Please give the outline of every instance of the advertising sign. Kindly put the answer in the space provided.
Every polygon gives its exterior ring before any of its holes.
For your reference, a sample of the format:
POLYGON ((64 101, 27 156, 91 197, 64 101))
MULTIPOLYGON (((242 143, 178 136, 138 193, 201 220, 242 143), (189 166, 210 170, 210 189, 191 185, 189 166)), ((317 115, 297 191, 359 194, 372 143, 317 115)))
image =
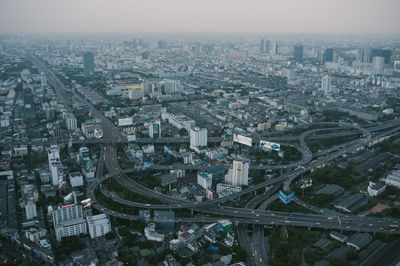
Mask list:
POLYGON ((262 140, 260 142, 260 147, 263 149, 267 150, 271 150, 280 151, 280 144, 270 142, 262 140))
POLYGON ((252 138, 237 134, 234 134, 233 136, 233 140, 234 142, 238 142, 238 143, 246 145, 251 147, 252 145, 252 138))

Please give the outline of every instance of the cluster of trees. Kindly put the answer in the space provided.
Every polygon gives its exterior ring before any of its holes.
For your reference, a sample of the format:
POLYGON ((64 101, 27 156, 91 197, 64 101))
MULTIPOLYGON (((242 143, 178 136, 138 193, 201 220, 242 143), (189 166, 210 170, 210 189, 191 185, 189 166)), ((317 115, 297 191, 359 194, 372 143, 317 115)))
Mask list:
POLYGON ((348 189, 355 185, 365 181, 365 177, 362 172, 359 168, 353 165, 350 165, 344 169, 342 169, 336 166, 331 166, 318 169, 310 175, 315 185, 322 184, 336 184, 348 189))
POLYGON ((62 238, 61 244, 56 250, 56 256, 59 261, 65 260, 71 253, 85 248, 85 245, 80 241, 78 236, 69 236, 71 237, 66 237, 62 238))
POLYGON ((306 229, 290 228, 280 227, 277 229, 272 229, 268 232, 270 240, 271 248, 271 252, 270 265, 300 265, 302 258, 302 251, 303 247, 310 245, 315 242, 320 238, 320 231, 309 231, 306 229), (287 233, 284 231, 287 230, 287 233))

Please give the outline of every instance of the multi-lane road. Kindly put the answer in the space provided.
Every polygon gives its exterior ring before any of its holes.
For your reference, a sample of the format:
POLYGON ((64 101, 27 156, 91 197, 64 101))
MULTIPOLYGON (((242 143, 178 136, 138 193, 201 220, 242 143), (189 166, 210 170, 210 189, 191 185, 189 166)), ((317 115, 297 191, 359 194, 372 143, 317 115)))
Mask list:
MULTIPOLYGON (((225 202, 249 193, 263 189, 267 186, 283 182, 287 185, 298 176, 344 155, 357 150, 368 145, 373 141, 397 133, 400 129, 400 120, 398 119, 384 125, 380 128, 373 129, 381 132, 373 135, 370 130, 348 124, 343 127, 352 127, 351 132, 362 134, 363 138, 332 148, 320 154, 318 159, 312 160, 314 158, 305 142, 306 136, 315 137, 315 133, 328 130, 324 129, 309 130, 302 133, 299 138, 300 142, 300 149, 303 154, 303 159, 288 166, 277 166, 294 170, 284 174, 279 177, 251 187, 231 196, 203 202, 191 202, 174 198, 154 191, 144 187, 127 177, 126 173, 137 171, 136 169, 121 170, 117 160, 117 152, 115 146, 106 141, 107 146, 103 148, 104 162, 109 174, 102 176, 98 176, 100 182, 93 182, 87 188, 87 195, 91 198, 93 206, 109 215, 132 220, 139 217, 118 212, 106 208, 97 201, 94 192, 100 186, 100 191, 113 200, 122 204, 139 208, 172 209, 184 208, 195 210, 199 212, 216 214, 220 217, 209 217, 202 215, 193 217, 175 218, 179 222, 213 222, 223 217, 229 217, 233 221, 243 224, 266 225, 281 225, 311 228, 317 228, 371 232, 400 233, 390 226, 400 224, 399 220, 389 218, 361 217, 353 215, 343 215, 339 218, 323 214, 310 214, 275 212, 245 208, 236 208, 221 205, 225 202), (130 201, 120 198, 115 194, 108 191, 100 184, 111 177, 135 193, 148 197, 156 198, 166 203, 165 205, 155 204, 155 205, 130 201)), ((101 120, 105 139, 112 140, 118 140, 122 139, 113 123, 86 101, 95 117, 101 120)), ((46 71, 53 80, 57 83, 59 88, 71 91, 64 86, 50 69, 43 65, 42 70, 46 71)), ((261 166, 250 166, 256 169, 272 169, 261 166)), ((349 134, 348 131, 343 130, 343 134, 349 134)), ((181 141, 188 141, 183 137, 181 141)))

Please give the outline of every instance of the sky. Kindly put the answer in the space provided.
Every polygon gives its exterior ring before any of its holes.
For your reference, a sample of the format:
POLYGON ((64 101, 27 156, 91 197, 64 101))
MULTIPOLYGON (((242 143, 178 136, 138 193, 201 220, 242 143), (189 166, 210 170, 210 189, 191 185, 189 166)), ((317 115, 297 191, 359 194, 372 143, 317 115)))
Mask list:
POLYGON ((202 32, 217 33, 221 32, 232 33, 330 33, 349 34, 388 33, 400 34, 400 0, 0 0, 0 32, 5 33, 75 33, 164 32, 186 32, 191 33, 202 32))

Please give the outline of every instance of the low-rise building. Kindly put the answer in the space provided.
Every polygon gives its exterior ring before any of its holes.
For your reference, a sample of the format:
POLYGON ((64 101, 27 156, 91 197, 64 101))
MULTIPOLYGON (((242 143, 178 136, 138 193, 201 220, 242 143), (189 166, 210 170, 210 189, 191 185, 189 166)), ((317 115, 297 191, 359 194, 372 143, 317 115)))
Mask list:
POLYGON ((349 246, 353 247, 358 251, 367 246, 373 239, 373 238, 370 234, 366 233, 356 233, 347 240, 346 243, 349 246))
POLYGON ((385 191, 387 185, 384 183, 378 182, 374 182, 370 181, 367 189, 369 196, 377 196, 383 192, 385 191))
POLYGON ((69 174, 69 178, 71 186, 72 187, 78 187, 83 186, 83 175, 82 177, 81 173, 77 172, 74 172, 69 174))
POLYGON ((400 188, 400 170, 393 170, 386 178, 386 179, 385 183, 390 186, 393 186, 397 188, 400 188))

